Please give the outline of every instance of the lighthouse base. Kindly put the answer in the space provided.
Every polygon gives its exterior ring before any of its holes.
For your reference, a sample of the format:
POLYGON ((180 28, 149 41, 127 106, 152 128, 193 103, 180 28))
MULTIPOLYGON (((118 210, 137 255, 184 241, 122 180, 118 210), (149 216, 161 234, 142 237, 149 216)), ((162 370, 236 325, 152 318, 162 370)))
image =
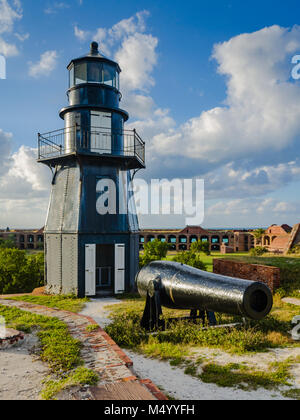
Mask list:
POLYGON ((135 277, 138 271, 139 237, 137 233, 112 235, 95 234, 91 235, 77 234, 62 234, 46 233, 45 237, 46 245, 46 293, 57 295, 74 295, 79 297, 92 296, 112 296, 133 291, 135 286, 135 277))

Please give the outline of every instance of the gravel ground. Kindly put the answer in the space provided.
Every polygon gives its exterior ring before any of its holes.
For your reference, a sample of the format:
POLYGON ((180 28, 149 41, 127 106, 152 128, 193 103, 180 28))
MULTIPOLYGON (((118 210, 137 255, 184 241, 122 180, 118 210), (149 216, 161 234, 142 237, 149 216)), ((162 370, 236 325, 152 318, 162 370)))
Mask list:
MULTIPOLYGON (((277 391, 270 391, 262 388, 256 391, 247 391, 231 388, 221 388, 216 385, 203 383, 202 381, 185 374, 182 368, 173 367, 167 362, 151 359, 128 350, 124 350, 133 362, 133 368, 137 376, 144 378, 149 378, 167 394, 176 399, 181 400, 287 400, 277 391)), ((93 299, 86 306, 82 313, 84 315, 91 316, 103 329, 111 321, 108 319, 109 311, 104 309, 107 305, 120 304, 121 301, 113 298, 93 299)), ((199 353, 203 356, 214 360, 215 353, 219 353, 217 359, 225 364, 235 362, 239 363, 238 357, 230 355, 224 352, 216 352, 216 350, 206 349, 199 349, 199 353)), ((269 362, 274 361, 274 357, 277 355, 276 359, 285 359, 290 356, 289 349, 278 350, 263 354, 267 366, 269 362), (269 357, 265 356, 269 354, 269 357)), ((261 365, 262 361, 262 354, 251 355, 251 364, 256 365, 261 365)), ((296 386, 300 387, 300 372, 298 372, 299 376, 295 381, 296 386)), ((295 353, 300 354, 300 349, 298 348, 295 353)))
POLYGON ((42 381, 49 373, 48 368, 31 354, 32 349, 37 345, 38 339, 33 335, 26 335, 24 342, 20 345, 12 348, 0 351, 0 400, 38 400, 42 387, 42 381))

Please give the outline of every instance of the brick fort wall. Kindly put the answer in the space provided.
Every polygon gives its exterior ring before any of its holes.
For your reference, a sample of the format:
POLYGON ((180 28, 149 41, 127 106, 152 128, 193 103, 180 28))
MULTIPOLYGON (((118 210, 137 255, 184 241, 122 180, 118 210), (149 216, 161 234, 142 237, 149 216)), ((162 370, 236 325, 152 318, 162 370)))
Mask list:
POLYGON ((273 293, 276 289, 280 287, 280 269, 277 267, 266 266, 262 265, 258 265, 235 261, 224 259, 213 259, 213 272, 217 274, 249 280, 262 282, 268 286, 273 293))

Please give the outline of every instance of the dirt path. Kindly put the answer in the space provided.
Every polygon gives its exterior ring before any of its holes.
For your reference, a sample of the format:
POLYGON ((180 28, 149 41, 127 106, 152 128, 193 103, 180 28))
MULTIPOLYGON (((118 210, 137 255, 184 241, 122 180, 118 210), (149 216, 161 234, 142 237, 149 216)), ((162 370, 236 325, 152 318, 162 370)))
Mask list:
POLYGON ((26 335, 24 342, 19 346, 0 351, 0 400, 38 400, 43 386, 42 383, 43 379, 50 373, 46 366, 30 353, 36 344, 37 346, 38 340, 34 335, 26 335))
MULTIPOLYGON (((168 395, 179 400, 282 400, 286 400, 279 391, 271 391, 261 388, 256 391, 247 391, 231 388, 221 388, 214 384, 207 384, 198 379, 185 374, 183 369, 177 367, 173 367, 167 362, 160 361, 156 359, 151 359, 139 354, 129 351, 123 349, 133 362, 134 370, 137 375, 141 377, 148 377, 168 395)), ((90 316, 103 327, 109 324, 110 320, 108 319, 109 311, 105 308, 107 305, 120 304, 120 300, 111 298, 109 299, 93 299, 87 304, 82 314, 90 316)), ((232 363, 235 357, 223 352, 216 352, 216 350, 204 349, 199 349, 199 353, 208 358, 211 358, 216 362, 225 363, 232 363), (219 353, 215 361, 214 359, 215 353, 219 353)), ((290 349, 282 349, 282 351, 274 351, 263 354, 264 362, 267 364, 275 359, 279 360, 288 358, 290 349)), ((251 363, 262 365, 261 354, 251 355, 251 363)), ((293 355, 300 354, 300 348, 292 351, 293 355)), ((300 384, 300 372, 298 372, 299 377, 295 381, 299 388, 300 384)))

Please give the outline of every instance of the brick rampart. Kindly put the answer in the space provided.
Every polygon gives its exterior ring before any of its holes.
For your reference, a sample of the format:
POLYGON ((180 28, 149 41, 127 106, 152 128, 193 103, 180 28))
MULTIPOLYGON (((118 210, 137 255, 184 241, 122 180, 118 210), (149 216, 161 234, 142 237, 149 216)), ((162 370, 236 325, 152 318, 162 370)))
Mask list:
POLYGON ((213 269, 214 273, 232 277, 261 282, 267 285, 273 293, 276 289, 280 287, 280 269, 277 267, 268 266, 251 264, 243 262, 226 259, 214 259, 213 264, 213 269))

